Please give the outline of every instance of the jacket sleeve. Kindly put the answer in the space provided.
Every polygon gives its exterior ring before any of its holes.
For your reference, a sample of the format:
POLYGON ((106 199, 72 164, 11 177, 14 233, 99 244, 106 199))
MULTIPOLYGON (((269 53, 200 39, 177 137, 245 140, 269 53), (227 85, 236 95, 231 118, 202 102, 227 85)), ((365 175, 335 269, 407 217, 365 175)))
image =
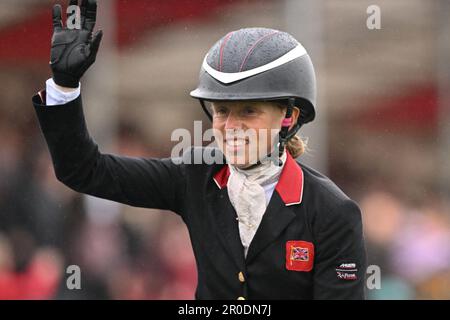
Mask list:
POLYGON ((362 224, 361 213, 357 204, 349 198, 340 202, 333 211, 329 212, 321 223, 320 230, 317 235, 316 240, 316 253, 314 270, 314 299, 365 299, 365 276, 367 264, 362 224))
POLYGON ((47 106, 42 104, 40 96, 37 95, 32 99, 42 132, 48 145, 57 179, 75 191, 137 207, 153 208, 171 210, 181 215, 185 186, 184 165, 175 163, 170 159, 142 158, 127 157, 101 153, 97 145, 89 135, 83 113, 81 96, 65 105, 55 106, 47 106))

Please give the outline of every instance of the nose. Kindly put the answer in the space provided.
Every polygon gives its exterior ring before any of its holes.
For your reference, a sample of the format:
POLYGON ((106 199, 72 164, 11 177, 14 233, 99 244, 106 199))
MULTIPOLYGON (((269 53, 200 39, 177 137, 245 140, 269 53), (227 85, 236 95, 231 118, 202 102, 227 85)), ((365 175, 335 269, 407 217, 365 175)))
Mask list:
POLYGON ((228 116, 225 123, 225 129, 241 129, 242 125, 242 122, 235 112, 230 112, 228 115, 228 116))

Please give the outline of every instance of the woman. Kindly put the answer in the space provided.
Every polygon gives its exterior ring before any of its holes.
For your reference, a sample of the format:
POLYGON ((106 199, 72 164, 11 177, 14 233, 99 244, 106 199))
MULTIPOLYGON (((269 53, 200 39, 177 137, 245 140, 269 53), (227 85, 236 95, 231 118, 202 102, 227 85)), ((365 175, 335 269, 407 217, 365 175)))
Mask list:
POLYGON ((200 74, 200 85, 190 94, 198 99, 212 120, 219 149, 210 149, 211 154, 227 162, 187 164, 196 152, 204 153, 204 149, 190 149, 179 159, 131 158, 101 153, 87 131, 82 108, 79 80, 95 59, 102 36, 101 31, 92 36, 96 14, 96 2, 83 0, 81 6, 82 30, 64 28, 61 19, 61 6, 55 5, 53 13, 54 34, 52 39, 51 60, 52 78, 47 81, 46 89, 33 98, 35 109, 51 154, 57 179, 76 191, 134 206, 171 210, 180 216, 188 227, 198 269, 196 299, 364 299, 365 253, 360 211, 356 203, 350 199, 326 176, 293 160, 304 152, 303 142, 295 135, 302 125, 314 119, 315 78, 311 60, 302 46, 288 33, 262 28, 241 29, 228 34, 214 45, 206 56, 200 74))

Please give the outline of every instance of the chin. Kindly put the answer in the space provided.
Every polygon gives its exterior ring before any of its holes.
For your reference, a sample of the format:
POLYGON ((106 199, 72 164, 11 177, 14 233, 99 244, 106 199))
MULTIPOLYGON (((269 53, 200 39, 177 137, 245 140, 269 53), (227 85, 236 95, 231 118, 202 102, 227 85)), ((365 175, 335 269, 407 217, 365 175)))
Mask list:
POLYGON ((240 169, 244 169, 251 166, 252 165, 247 163, 245 164, 237 164, 229 163, 232 165, 240 169))
POLYGON ((243 157, 238 157, 231 155, 226 155, 227 162, 230 164, 239 168, 244 168, 248 166, 249 166, 249 162, 243 157))
POLYGON ((246 146, 246 148, 238 151, 228 149, 225 144, 218 146, 222 152, 225 156, 228 163, 240 169, 244 169, 253 165, 257 162, 257 149, 246 146))

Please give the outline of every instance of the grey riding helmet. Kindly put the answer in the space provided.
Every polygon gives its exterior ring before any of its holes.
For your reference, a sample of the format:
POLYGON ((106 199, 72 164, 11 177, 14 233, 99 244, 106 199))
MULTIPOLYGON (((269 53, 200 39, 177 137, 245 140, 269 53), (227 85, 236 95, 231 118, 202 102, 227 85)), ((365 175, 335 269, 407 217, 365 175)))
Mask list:
POLYGON ((284 145, 300 128, 303 124, 313 121, 315 117, 315 108, 316 86, 315 74, 312 62, 304 47, 293 37, 289 33, 267 28, 246 28, 228 33, 213 46, 205 56, 200 72, 198 87, 189 94, 199 100, 204 110, 211 120, 211 115, 205 105, 204 101, 237 101, 241 100, 258 101, 269 101, 280 100, 286 102, 287 110, 286 117, 282 124, 282 129, 280 133, 280 154, 284 145), (296 105, 301 111, 296 125, 289 131, 292 109, 296 105))

